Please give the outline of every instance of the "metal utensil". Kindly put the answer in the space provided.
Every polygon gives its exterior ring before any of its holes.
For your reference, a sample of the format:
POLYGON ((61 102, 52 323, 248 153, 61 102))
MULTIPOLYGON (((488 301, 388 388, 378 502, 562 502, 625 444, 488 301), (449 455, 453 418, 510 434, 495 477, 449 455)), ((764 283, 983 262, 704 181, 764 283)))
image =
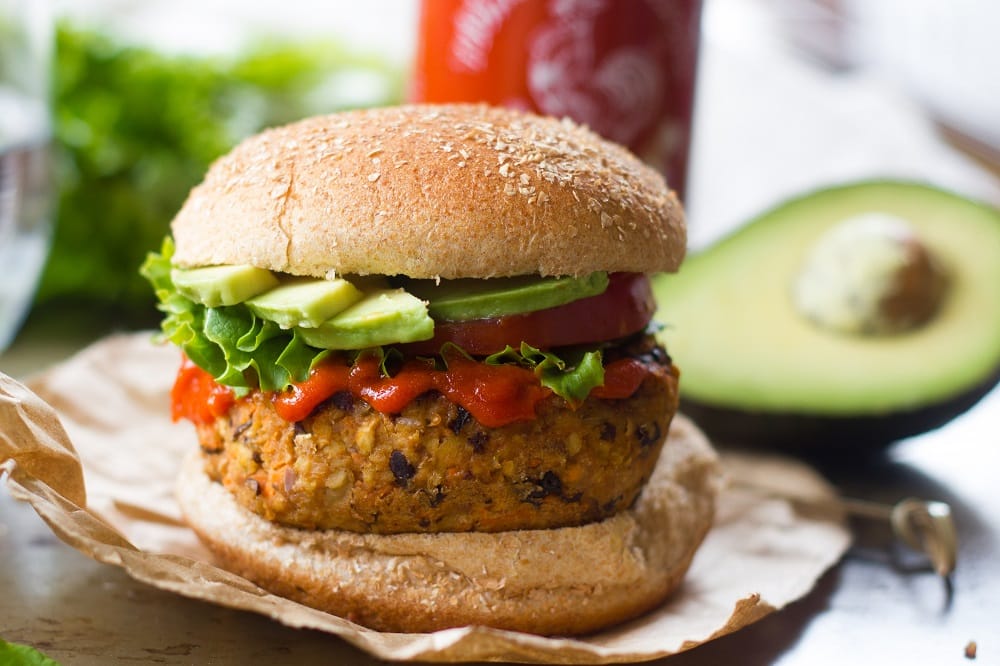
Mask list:
POLYGON ((864 500, 841 498, 840 502, 847 513, 855 516, 888 522, 895 537, 913 549, 926 555, 935 571, 940 577, 948 577, 956 568, 958 540, 950 506, 945 502, 907 497, 893 505, 888 505, 864 500))

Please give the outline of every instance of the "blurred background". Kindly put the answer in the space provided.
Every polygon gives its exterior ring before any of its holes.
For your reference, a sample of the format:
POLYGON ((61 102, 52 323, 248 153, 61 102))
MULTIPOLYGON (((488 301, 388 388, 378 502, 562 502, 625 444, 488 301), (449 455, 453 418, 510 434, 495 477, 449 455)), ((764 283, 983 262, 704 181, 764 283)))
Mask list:
MULTIPOLYGON (((11 337, 24 312, 31 312, 20 336, 74 333, 84 338, 115 329, 156 325, 151 292, 135 271, 147 251, 158 247, 171 218, 211 161, 249 133, 311 114, 399 102, 413 97, 419 37, 420 0, 370 0, 364 3, 276 2, 77 0, 52 3, 0 0, 0 192, 1 323, 11 337), (51 173, 51 197, 44 192, 51 173), (23 229, 11 231, 18 216, 23 229)), ((1000 194, 995 174, 1000 157, 1000 43, 1000 3, 989 0, 736 0, 704 0, 690 159, 684 170, 692 247, 698 249, 785 196, 850 179, 893 176, 925 180, 997 204, 1000 194)), ((584 12, 595 3, 565 1, 564 11, 584 12)))

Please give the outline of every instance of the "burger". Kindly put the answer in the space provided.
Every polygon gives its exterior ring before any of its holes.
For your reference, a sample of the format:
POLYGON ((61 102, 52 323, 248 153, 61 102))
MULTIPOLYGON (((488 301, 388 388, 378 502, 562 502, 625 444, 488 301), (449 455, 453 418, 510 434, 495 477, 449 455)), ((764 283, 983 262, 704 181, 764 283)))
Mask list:
POLYGON ((314 117, 251 137, 214 163, 172 221, 171 234, 143 266, 165 313, 162 336, 184 351, 171 394, 173 418, 192 421, 200 447, 184 462, 177 491, 184 516, 222 565, 275 593, 379 630, 417 632, 474 624, 545 634, 581 634, 623 621, 656 606, 677 587, 712 521, 718 473, 714 453, 693 425, 677 417, 679 371, 652 334, 651 273, 677 270, 686 243, 682 207, 659 175, 626 150, 571 122, 480 105, 414 105, 314 117))

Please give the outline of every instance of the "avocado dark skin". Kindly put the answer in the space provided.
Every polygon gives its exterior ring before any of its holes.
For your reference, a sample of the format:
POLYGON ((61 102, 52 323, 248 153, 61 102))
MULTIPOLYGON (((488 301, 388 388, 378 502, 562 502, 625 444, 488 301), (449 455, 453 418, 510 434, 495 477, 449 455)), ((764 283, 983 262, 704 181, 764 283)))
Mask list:
POLYGON ((795 453, 814 453, 818 450, 837 452, 849 451, 853 453, 878 452, 896 441, 938 428, 970 409, 1000 382, 1000 367, 988 380, 968 391, 943 402, 922 408, 877 415, 838 417, 800 413, 765 413, 719 407, 681 398, 681 411, 694 420, 713 441, 721 445, 764 447, 795 453))

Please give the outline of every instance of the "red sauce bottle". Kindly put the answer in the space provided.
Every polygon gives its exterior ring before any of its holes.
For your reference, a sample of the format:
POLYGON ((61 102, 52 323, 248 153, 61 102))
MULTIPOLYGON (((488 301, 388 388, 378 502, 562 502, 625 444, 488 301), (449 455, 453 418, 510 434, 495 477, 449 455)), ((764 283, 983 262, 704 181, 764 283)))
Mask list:
POLYGON ((411 100, 426 102, 478 101, 521 108, 559 117, 567 116, 587 125, 605 137, 625 145, 664 174, 672 188, 683 198, 689 153, 702 0, 423 0, 411 100))

